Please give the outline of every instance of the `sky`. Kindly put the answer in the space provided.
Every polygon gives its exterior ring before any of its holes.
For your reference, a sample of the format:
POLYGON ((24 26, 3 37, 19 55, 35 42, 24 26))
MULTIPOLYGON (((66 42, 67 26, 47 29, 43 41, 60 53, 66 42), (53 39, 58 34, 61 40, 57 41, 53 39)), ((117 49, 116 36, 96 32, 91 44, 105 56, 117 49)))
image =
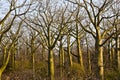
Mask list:
POLYGON ((3 18, 9 9, 9 3, 5 0, 0 0, 0 21, 2 17, 3 18))
MULTIPOLYGON (((6 15, 10 7, 10 3, 8 2, 9 0, 0 0, 0 21, 6 15)), ((16 4, 18 6, 24 3, 23 3, 25 0, 17 0, 17 3, 16 4)), ((22 7, 21 9, 19 9, 21 13, 22 11, 24 11, 24 9, 25 7, 22 7), (22 8, 23 10, 21 10, 22 8)), ((31 0, 27 0, 26 5, 28 1, 31 1, 31 0)), ((11 1, 11 0, 10 1, 11 1)))

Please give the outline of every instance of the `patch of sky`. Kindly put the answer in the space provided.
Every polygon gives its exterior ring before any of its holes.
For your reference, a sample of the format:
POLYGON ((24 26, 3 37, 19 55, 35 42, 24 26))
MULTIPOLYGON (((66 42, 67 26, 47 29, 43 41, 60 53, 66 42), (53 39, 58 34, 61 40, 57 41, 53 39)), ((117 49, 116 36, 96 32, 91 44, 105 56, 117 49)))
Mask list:
POLYGON ((9 5, 10 6, 8 1, 4 0, 0 0, 0 20, 5 16, 9 9, 9 5))

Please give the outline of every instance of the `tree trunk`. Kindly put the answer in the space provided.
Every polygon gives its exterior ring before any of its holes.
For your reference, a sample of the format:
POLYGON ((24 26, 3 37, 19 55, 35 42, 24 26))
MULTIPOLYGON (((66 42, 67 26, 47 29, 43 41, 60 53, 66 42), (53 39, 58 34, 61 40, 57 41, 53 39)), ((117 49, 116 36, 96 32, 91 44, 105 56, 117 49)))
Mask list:
POLYGON ((111 49, 111 38, 108 43, 108 52, 109 58, 108 58, 110 62, 112 62, 112 58, 111 49))
POLYGON ((80 41, 78 37, 77 40, 77 47, 78 57, 78 61, 81 66, 81 68, 83 71, 84 72, 85 72, 84 69, 83 59, 82 54, 80 43, 80 41))
POLYGON ((60 63, 60 67, 63 67, 64 65, 64 52, 62 40, 62 37, 61 37, 59 50, 59 57, 60 61, 59 59, 60 63))
POLYGON ((54 80, 54 62, 52 49, 49 49, 48 58, 48 71, 50 79, 50 80, 54 80))
POLYGON ((77 53, 78 53, 78 62, 80 65, 82 70, 83 70, 83 72, 86 72, 84 71, 84 64, 83 64, 83 55, 82 55, 82 51, 81 51, 81 44, 80 44, 81 40, 80 40, 81 36, 80 36, 81 34, 79 32, 78 24, 76 23, 76 41, 77 41, 77 53), (79 34, 80 34, 80 35, 79 34))
POLYGON ((108 49, 109 59, 108 57, 110 67, 113 68, 114 63, 113 65, 114 61, 114 51, 113 42, 111 38, 110 41, 108 43, 108 49))
POLYGON ((91 60, 91 55, 89 50, 89 46, 87 37, 86 36, 86 41, 87 49, 87 53, 88 65, 89 73, 91 74, 92 73, 91 60))
POLYGON ((111 58, 112 64, 111 64, 114 69, 115 64, 114 66, 114 63, 115 59, 116 61, 115 56, 115 51, 113 46, 111 49, 111 56, 110 54, 111 58))
POLYGON ((0 80, 2 80, 2 71, 0 69, 0 80))
POLYGON ((67 39, 67 49, 69 60, 70 66, 72 66, 72 57, 70 51, 70 36, 68 34, 67 39))
POLYGON ((62 46, 62 66, 64 66, 64 48, 62 46))
POLYGON ((32 63, 33 75, 33 80, 35 80, 35 53, 33 51, 32 56, 32 63))
POLYGON ((7 46, 5 46, 4 49, 3 58, 3 62, 1 63, 5 63, 6 58, 7 54, 7 46))
MULTIPOLYGON (((8 64, 10 57, 10 55, 12 47, 11 47, 8 52, 8 55, 5 57, 7 57, 5 61, 0 69, 0 80, 1 80, 2 73, 3 73, 8 64)), ((5 54, 6 54, 6 53, 5 52, 5 54)))
POLYGON ((104 72, 103 59, 103 48, 101 46, 99 49, 100 52, 98 54, 98 63, 99 69, 100 79, 103 80, 104 80, 104 72))
POLYGON ((120 73, 120 49, 119 51, 120 47, 120 38, 118 36, 117 45, 117 50, 118 62, 118 70, 120 73))
POLYGON ((13 51, 12 56, 12 69, 15 69, 15 53, 13 51))
POLYGON ((118 62, 119 55, 118 48, 118 36, 115 36, 115 47, 114 51, 115 49, 114 58, 114 62, 113 66, 114 64, 114 69, 117 70, 118 70, 118 64, 119 60, 118 62))
POLYGON ((62 77, 64 75, 63 72, 64 60, 64 50, 62 45, 60 45, 60 50, 59 55, 59 59, 60 63, 59 61, 60 65, 60 76, 62 77))
POLYGON ((35 80, 35 47, 34 43, 35 37, 34 39, 32 35, 31 44, 31 63, 32 61, 31 65, 33 73, 32 78, 33 76, 33 80, 35 80))
POLYGON ((13 44, 12 53, 12 69, 15 69, 15 52, 16 54, 15 44, 13 44))
POLYGON ((103 58, 103 47, 99 45, 102 43, 98 40, 97 39, 95 48, 98 60, 98 70, 97 70, 99 73, 97 75, 100 80, 104 80, 104 71, 103 58))

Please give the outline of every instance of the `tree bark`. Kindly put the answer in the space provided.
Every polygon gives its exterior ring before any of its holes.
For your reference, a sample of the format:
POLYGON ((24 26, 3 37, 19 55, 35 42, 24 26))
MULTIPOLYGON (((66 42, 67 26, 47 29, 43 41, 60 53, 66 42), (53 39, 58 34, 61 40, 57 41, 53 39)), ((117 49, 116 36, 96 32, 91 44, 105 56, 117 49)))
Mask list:
POLYGON ((32 53, 33 58, 32 56, 32 62, 33 74, 33 80, 35 80, 35 53, 32 53))
POLYGON ((0 80, 2 80, 2 71, 0 69, 0 80))
POLYGON ((120 73, 120 49, 119 51, 120 47, 120 38, 118 36, 117 45, 117 50, 118 62, 118 70, 120 73))
POLYGON ((16 51, 15 47, 15 43, 13 44, 12 53, 12 64, 11 62, 12 66, 12 69, 15 69, 15 55, 16 51))
POLYGON ((1 78, 3 72, 7 66, 10 58, 11 49, 13 48, 10 48, 8 52, 8 53, 7 57, 5 61, 0 69, 0 80, 1 80, 2 76, 1 78))
POLYGON ((98 68, 97 72, 97 76, 100 80, 104 80, 104 71, 103 58, 103 48, 104 47, 100 46, 101 42, 100 40, 96 40, 95 49, 96 55, 97 53, 98 62, 98 66, 97 66, 98 68))
POLYGON ((91 60, 91 56, 89 48, 88 40, 86 36, 86 41, 87 49, 87 53, 88 65, 89 73, 91 74, 92 73, 91 60))
MULTIPOLYGON (((111 48, 112 44, 112 39, 110 39, 108 43, 108 49, 109 59, 111 63, 112 63, 113 59, 112 50, 112 46, 111 48)), ((111 64, 111 65, 112 65, 112 64, 111 64)))
POLYGON ((103 80, 104 80, 104 71, 103 58, 103 48, 101 46, 99 49, 100 52, 98 54, 98 63, 99 69, 100 79, 103 80))
POLYGON ((35 47, 34 43, 35 37, 32 36, 31 43, 31 60, 32 64, 31 65, 33 73, 32 78, 33 76, 33 80, 35 80, 35 47))
POLYGON ((63 74, 64 60, 64 51, 62 43, 62 41, 60 41, 60 45, 59 54, 59 59, 60 63, 59 61, 60 67, 60 75, 61 77, 65 74, 63 74))
POLYGON ((70 66, 72 66, 72 57, 70 51, 70 36, 68 34, 67 39, 67 48, 69 60, 70 66))
POLYGON ((3 58, 3 62, 1 63, 5 63, 6 58, 7 54, 7 46, 5 46, 4 49, 3 58))
POLYGON ((114 69, 117 70, 118 70, 119 60, 118 62, 119 57, 118 46, 118 37, 119 36, 115 35, 115 43, 114 56, 114 62, 113 66, 114 64, 114 69))
POLYGON ((78 61, 80 65, 82 70, 84 71, 82 72, 85 72, 84 69, 83 59, 82 54, 80 42, 79 37, 77 39, 77 47, 78 57, 78 61))
POLYGON ((52 49, 49 49, 48 58, 48 71, 50 79, 50 80, 54 80, 54 62, 52 49))

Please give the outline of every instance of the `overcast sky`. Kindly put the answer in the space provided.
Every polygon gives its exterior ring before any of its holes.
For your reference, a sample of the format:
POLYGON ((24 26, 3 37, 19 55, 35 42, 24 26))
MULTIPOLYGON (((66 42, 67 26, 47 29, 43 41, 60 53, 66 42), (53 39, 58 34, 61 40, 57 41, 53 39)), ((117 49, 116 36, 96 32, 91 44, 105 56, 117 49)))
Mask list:
POLYGON ((5 0, 0 0, 0 19, 4 17, 4 16, 7 12, 9 9, 9 3, 5 0))

